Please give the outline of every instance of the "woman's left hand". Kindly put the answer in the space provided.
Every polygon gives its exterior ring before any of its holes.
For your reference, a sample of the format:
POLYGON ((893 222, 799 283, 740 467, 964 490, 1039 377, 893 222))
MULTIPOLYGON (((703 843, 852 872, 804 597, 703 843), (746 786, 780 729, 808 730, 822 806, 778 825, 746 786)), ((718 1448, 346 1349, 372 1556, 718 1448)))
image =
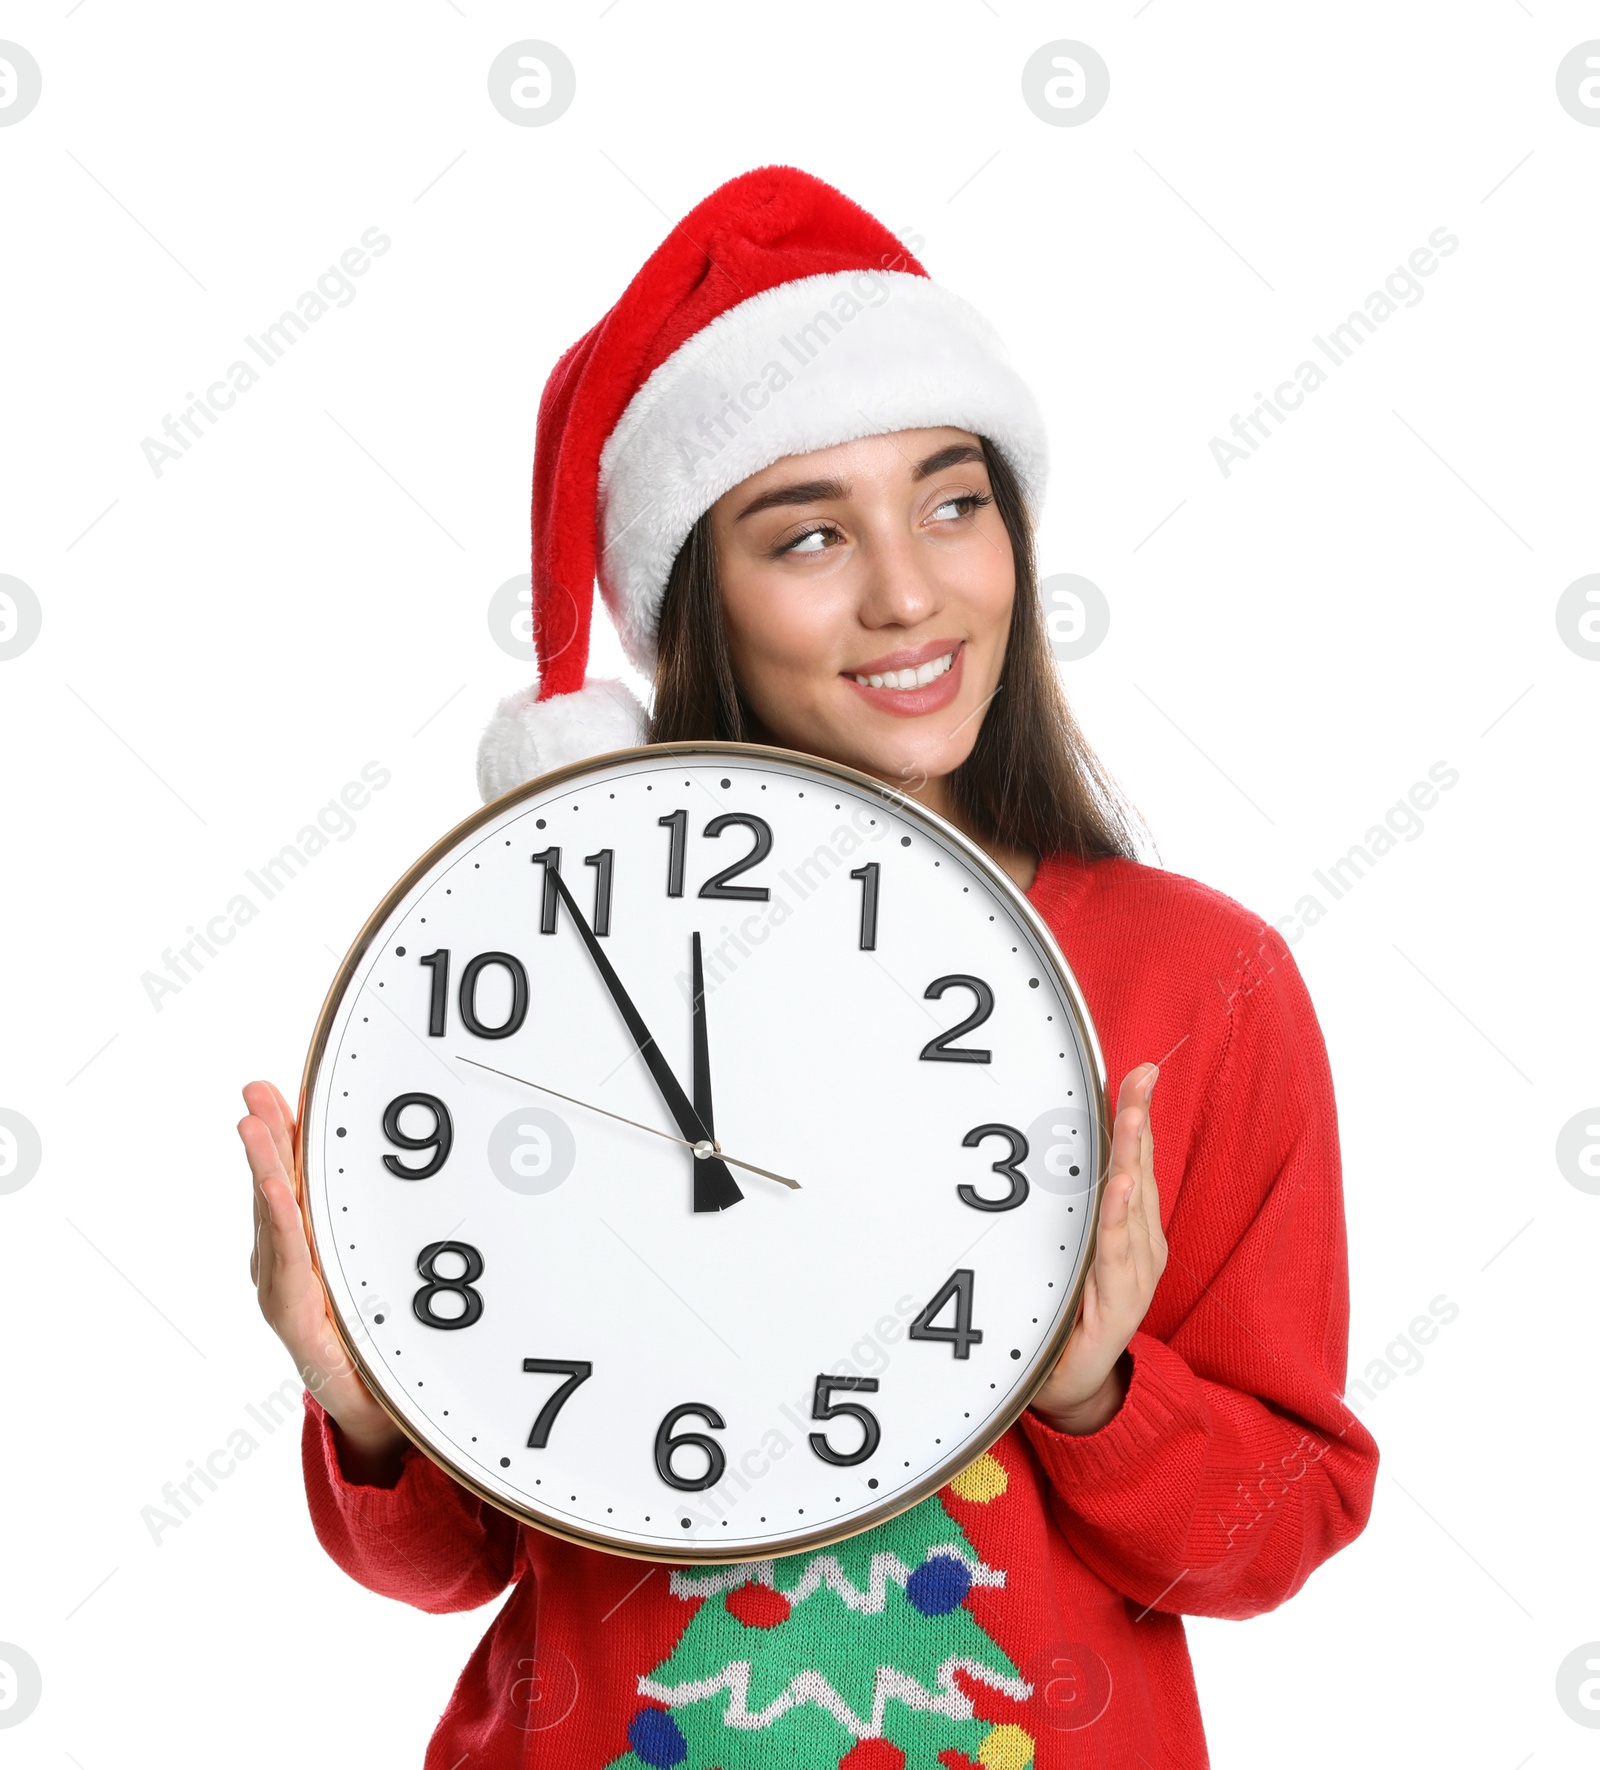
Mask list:
POLYGON ((1055 1368, 1032 1402, 1032 1407, 1053 1429, 1075 1435, 1093 1433, 1115 1416, 1127 1392, 1128 1374, 1123 1354, 1146 1313, 1166 1263, 1167 1245, 1161 1228, 1159 1195, 1154 1174, 1149 1102, 1158 1070, 1150 1063, 1130 1072, 1122 1084, 1112 1136, 1108 1177, 1104 1187, 1094 1259, 1085 1281, 1079 1319, 1055 1368))

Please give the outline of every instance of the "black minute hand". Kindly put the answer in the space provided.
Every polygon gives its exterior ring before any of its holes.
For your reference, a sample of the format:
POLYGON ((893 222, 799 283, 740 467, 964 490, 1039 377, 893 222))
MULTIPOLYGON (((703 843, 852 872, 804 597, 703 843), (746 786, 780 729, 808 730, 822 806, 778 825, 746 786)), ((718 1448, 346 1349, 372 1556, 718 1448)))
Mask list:
POLYGON ((693 1001, 692 1008, 692 1104, 708 1135, 715 1138, 703 977, 701 938, 698 931, 693 931, 691 940, 693 1001))
MULTIPOLYGON (((678 1082, 557 869, 547 867, 546 878, 552 879, 565 907, 611 995, 668 1108, 684 1137, 692 1143, 714 1141, 710 1126, 704 1123, 678 1082)), ((741 1200, 744 1195, 725 1163, 716 1156, 692 1159, 694 1212, 720 1211, 741 1200)))

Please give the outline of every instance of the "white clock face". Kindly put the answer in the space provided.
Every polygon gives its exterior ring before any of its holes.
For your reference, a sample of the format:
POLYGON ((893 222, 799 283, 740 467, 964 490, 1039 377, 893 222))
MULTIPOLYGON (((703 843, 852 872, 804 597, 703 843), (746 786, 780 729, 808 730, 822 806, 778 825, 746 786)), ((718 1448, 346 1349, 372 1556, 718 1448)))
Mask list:
POLYGON ((472 818, 421 862, 373 917, 328 999, 308 1067, 301 1142, 306 1204, 331 1307, 366 1376, 412 1437, 469 1486, 526 1520, 601 1548, 680 1561, 739 1560, 793 1552, 873 1525, 936 1489, 1014 1419, 1052 1363, 1072 1323, 1091 1242, 1105 1142, 1103 1069, 1093 1032, 1058 948, 1019 891, 946 826, 849 771, 752 745, 636 749, 535 783, 472 818))

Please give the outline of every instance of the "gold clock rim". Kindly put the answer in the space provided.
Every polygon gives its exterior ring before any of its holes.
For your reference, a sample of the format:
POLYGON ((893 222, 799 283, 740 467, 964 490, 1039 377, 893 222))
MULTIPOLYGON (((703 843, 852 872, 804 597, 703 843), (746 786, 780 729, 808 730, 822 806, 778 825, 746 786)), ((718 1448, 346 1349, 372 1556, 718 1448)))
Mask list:
POLYGON ((680 1567, 739 1564, 817 1552, 876 1527, 920 1504, 987 1451, 1019 1420, 1051 1372, 1077 1320, 1083 1290, 1097 1245, 1099 1206, 1109 1164, 1111 1127, 1105 1060, 1081 988, 1052 932, 1018 885, 970 838, 908 795, 850 766, 782 747, 723 740, 686 740, 612 750, 533 777, 475 810, 432 844, 389 890, 358 932, 326 993, 303 1068, 294 1137, 295 1188, 313 1264, 321 1282, 323 1266, 305 1182, 304 1133, 306 1114, 338 1006, 370 945, 396 905, 433 866, 472 833, 520 801, 540 795, 567 780, 622 762, 679 756, 793 764, 847 784, 881 800, 947 843, 984 876, 1029 928, 1055 975, 1072 1015, 1079 1045, 1089 1058, 1099 1145, 1089 1204, 1089 1233, 1084 1254, 1057 1326, 979 1442, 968 1440, 900 1497, 869 1510, 865 1518, 841 1528, 824 1528, 730 1556, 708 1544, 703 1551, 675 1554, 553 1520, 494 1493, 419 1433, 391 1402, 385 1386, 365 1360, 326 1284, 330 1317, 348 1359, 404 1437, 460 1485, 518 1522, 566 1542, 624 1558, 680 1567))

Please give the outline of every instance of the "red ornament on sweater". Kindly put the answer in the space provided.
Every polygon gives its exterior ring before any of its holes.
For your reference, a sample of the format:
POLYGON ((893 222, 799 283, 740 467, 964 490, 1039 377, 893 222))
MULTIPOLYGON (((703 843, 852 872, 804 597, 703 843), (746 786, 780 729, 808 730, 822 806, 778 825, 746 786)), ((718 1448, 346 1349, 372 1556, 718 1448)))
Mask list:
MULTIPOLYGON (((788 1598, 773 1588, 752 1581, 727 1594, 725 1600, 726 1609, 741 1623, 749 1628, 770 1629, 788 1620, 792 1609, 788 1598)), ((852 1770, 862 1770, 857 1766, 852 1766, 852 1770)))
POLYGON ((906 1760, 904 1752, 888 1740, 881 1738, 862 1738, 839 1761, 839 1770, 903 1770, 906 1760))

